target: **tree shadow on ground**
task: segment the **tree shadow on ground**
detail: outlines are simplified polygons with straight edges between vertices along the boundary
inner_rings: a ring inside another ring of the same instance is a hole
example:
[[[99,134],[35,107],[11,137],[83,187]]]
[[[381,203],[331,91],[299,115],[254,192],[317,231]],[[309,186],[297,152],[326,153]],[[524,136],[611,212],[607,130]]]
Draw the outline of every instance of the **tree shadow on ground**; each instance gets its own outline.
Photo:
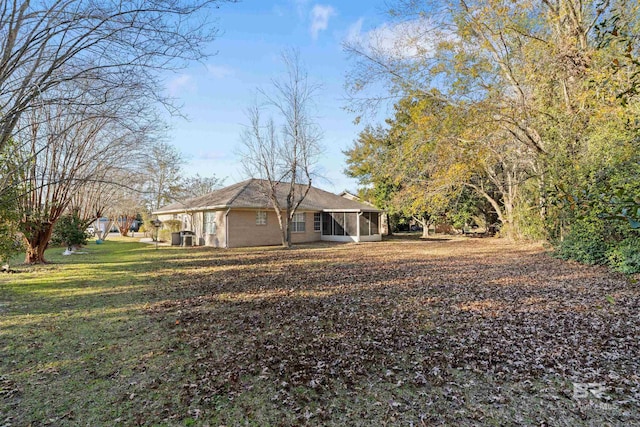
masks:
[[[518,247],[506,243],[464,239],[459,242],[430,245],[428,250],[418,242],[407,250],[404,239],[377,245],[360,245],[329,253],[310,250],[281,256],[276,252],[269,255],[268,268],[255,268],[250,255],[238,262],[237,269],[221,272],[195,272],[189,279],[181,282],[183,298],[177,296],[151,308],[151,314],[170,326],[178,341],[187,343],[199,357],[192,367],[200,394],[223,395],[235,400],[260,377],[273,393],[285,398],[285,406],[292,410],[304,404],[310,393],[320,407],[330,406],[334,396],[330,391],[336,383],[345,388],[388,380],[414,388],[451,382],[455,371],[471,372],[494,376],[504,382],[538,381],[553,375],[588,382],[604,381],[621,392],[611,398],[623,401],[633,395],[638,381],[629,380],[629,372],[640,372],[634,354],[640,350],[623,339],[640,327],[640,320],[616,321],[630,318],[640,300],[639,295],[622,276],[611,275],[604,269],[572,264],[546,256],[540,247]],[[616,304],[607,303],[607,294],[615,294]],[[291,391],[299,388],[308,391],[303,396]],[[459,390],[459,399],[464,400],[464,390]]]
[[[115,347],[126,348],[128,338],[136,339],[136,349],[148,342],[162,364],[173,354],[180,355],[183,387],[171,387],[177,402],[188,402],[223,424],[241,424],[240,420],[259,419],[264,424],[352,425],[359,410],[372,420],[407,424],[421,419],[426,407],[434,407],[432,423],[474,425],[459,411],[471,411],[473,393],[504,399],[505,390],[518,389],[523,399],[536,397],[544,387],[533,385],[521,388],[517,384],[535,384],[553,380],[607,383],[610,400],[626,410],[636,401],[639,375],[637,340],[630,339],[640,330],[640,318],[636,317],[640,294],[623,276],[610,274],[606,269],[585,266],[548,257],[539,245],[514,245],[499,239],[439,239],[427,242],[400,238],[379,243],[306,245],[292,251],[269,248],[230,250],[178,248],[147,249],[114,245],[94,272],[92,263],[100,258],[70,260],[66,277],[38,285],[11,288],[9,297],[23,307],[7,306],[2,315],[11,322],[2,339],[42,346],[38,354],[48,358],[47,340],[63,339],[66,347],[79,353],[85,348],[72,338],[90,336],[91,330],[108,330],[117,335]],[[576,403],[556,392],[556,410],[571,412]],[[132,399],[144,412],[153,400],[140,391]],[[519,424],[508,404],[503,424]],[[137,373],[123,376],[123,381],[140,381]],[[553,422],[555,412],[547,412],[539,419]],[[145,336],[144,329],[150,327],[163,335]],[[611,416],[616,422],[632,424],[617,414]],[[38,314],[44,315],[27,323],[22,320]],[[491,408],[491,403],[475,403],[476,407]],[[527,416],[539,417],[540,406]],[[175,402],[175,414],[186,409]],[[86,327],[78,334],[73,322]],[[82,277],[87,267],[96,274]],[[25,361],[33,349],[24,347]],[[35,273],[24,277],[36,281]]]

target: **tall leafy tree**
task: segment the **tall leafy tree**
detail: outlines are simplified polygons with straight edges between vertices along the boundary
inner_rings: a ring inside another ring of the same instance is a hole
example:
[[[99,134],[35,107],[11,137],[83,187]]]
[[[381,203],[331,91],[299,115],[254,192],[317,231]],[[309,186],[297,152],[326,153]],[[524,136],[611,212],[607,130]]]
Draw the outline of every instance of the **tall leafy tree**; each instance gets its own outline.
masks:
[[[628,35],[605,44],[598,39],[604,27],[613,37],[612,22],[624,22],[623,28],[637,28],[637,5],[623,1],[587,1],[569,0],[541,1],[466,0],[435,2],[396,2],[393,43],[378,43],[375,34],[352,40],[346,48],[356,59],[350,82],[355,106],[371,106],[382,97],[377,93],[367,96],[367,88],[382,80],[398,99],[417,96],[434,99],[441,104],[442,115],[429,110],[423,116],[448,117],[456,120],[443,120],[443,126],[426,126],[436,147],[435,152],[456,160],[443,169],[458,173],[451,175],[489,201],[510,233],[518,236],[533,218],[529,213],[537,209],[538,223],[554,224],[561,215],[561,207],[551,202],[559,198],[558,187],[562,184],[575,188],[584,185],[590,172],[625,161],[637,146],[637,139],[631,137],[633,124],[638,114],[637,101],[630,97],[622,104],[619,96],[633,86],[634,75],[622,72],[616,64],[632,63],[638,40]],[[609,141],[604,145],[602,128],[608,129]],[[419,156],[426,161],[422,169],[429,170],[427,156]]]

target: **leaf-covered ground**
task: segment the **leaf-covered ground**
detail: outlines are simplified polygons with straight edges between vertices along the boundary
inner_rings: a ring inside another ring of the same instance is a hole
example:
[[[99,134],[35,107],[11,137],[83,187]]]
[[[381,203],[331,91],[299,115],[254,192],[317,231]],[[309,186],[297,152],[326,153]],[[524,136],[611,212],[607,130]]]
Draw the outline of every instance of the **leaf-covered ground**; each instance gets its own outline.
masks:
[[[551,258],[539,245],[512,244],[500,239],[440,238],[427,240],[394,239],[372,244],[316,244],[285,250],[274,248],[219,250],[207,248],[154,248],[140,244],[111,242],[89,250],[90,256],[61,259],[59,264],[0,278],[0,425],[253,425],[258,426],[485,425],[640,426],[640,290],[635,280],[592,267]]]
[[[187,344],[194,355],[189,367],[193,380],[181,389],[184,400],[199,408],[198,416],[226,425],[252,419],[258,425],[316,424],[321,425],[432,425],[436,424],[563,425],[627,425],[640,422],[638,407],[640,396],[640,291],[630,280],[605,270],[552,259],[538,246],[517,246],[491,239],[394,241],[379,244],[347,245],[223,255],[195,263],[175,286],[191,297],[170,299],[154,306],[149,312],[167,325],[176,346]]]

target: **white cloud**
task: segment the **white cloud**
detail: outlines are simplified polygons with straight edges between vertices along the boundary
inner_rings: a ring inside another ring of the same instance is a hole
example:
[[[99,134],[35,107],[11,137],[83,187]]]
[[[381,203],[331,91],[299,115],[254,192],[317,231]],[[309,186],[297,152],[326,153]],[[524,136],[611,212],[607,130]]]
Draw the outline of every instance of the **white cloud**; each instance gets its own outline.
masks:
[[[218,79],[222,79],[226,77],[230,76],[234,74],[234,72],[230,67],[213,65],[209,64],[208,66],[207,64],[207,69],[212,76]]]
[[[292,0],[295,6],[297,12],[300,18],[304,18],[307,5],[309,1],[310,0]]]
[[[360,18],[354,23],[350,26],[347,32],[346,39],[347,42],[356,42],[361,41],[363,37],[362,34],[362,27],[364,22],[364,18]]]
[[[335,9],[329,5],[325,5],[315,4],[311,11],[311,21],[310,31],[311,35],[314,40],[318,38],[319,32],[328,29],[329,20],[331,17],[336,15]]]
[[[449,34],[436,28],[433,22],[426,18],[396,23],[385,23],[378,27],[368,31],[363,32],[363,18],[350,25],[346,38],[346,44],[357,45],[371,53],[397,59],[407,59],[427,56],[435,50],[436,42],[454,38]]]
[[[170,96],[178,96],[182,92],[189,90],[195,89],[195,85],[193,82],[192,76],[187,74],[180,74],[175,78],[171,80],[167,83],[167,89]]]
[[[199,151],[197,157],[198,160],[218,160],[222,159],[226,157],[226,153],[219,151]]]

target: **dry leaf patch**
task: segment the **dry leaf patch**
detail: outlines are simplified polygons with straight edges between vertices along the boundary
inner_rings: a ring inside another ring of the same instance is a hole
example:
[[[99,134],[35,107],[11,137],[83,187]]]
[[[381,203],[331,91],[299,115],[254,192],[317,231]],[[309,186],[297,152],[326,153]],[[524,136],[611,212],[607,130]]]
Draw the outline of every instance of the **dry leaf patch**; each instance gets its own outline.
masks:
[[[243,402],[243,397],[258,392],[300,422],[334,423],[349,416],[355,398],[369,408],[367,414],[390,420],[467,420],[471,425],[496,411],[516,424],[519,416],[512,403],[535,397],[539,408],[548,400],[552,408],[531,416],[558,422],[557,411],[571,413],[579,419],[583,410],[566,388],[572,382],[606,384],[606,402],[617,410],[603,414],[603,419],[638,420],[638,412],[626,413],[640,399],[640,291],[630,280],[597,267],[589,267],[554,259],[536,245],[520,246],[498,240],[472,239],[449,242],[389,242],[276,251],[216,252],[175,285],[179,295],[151,308],[150,313],[169,327],[176,345],[188,345],[194,357],[189,365],[194,381],[181,390],[185,401],[199,401],[206,407],[221,398]],[[244,409],[248,418],[257,416],[249,403]],[[438,414],[441,404],[452,412]],[[546,391],[539,384],[556,384]],[[542,409],[528,409],[530,415]]]

